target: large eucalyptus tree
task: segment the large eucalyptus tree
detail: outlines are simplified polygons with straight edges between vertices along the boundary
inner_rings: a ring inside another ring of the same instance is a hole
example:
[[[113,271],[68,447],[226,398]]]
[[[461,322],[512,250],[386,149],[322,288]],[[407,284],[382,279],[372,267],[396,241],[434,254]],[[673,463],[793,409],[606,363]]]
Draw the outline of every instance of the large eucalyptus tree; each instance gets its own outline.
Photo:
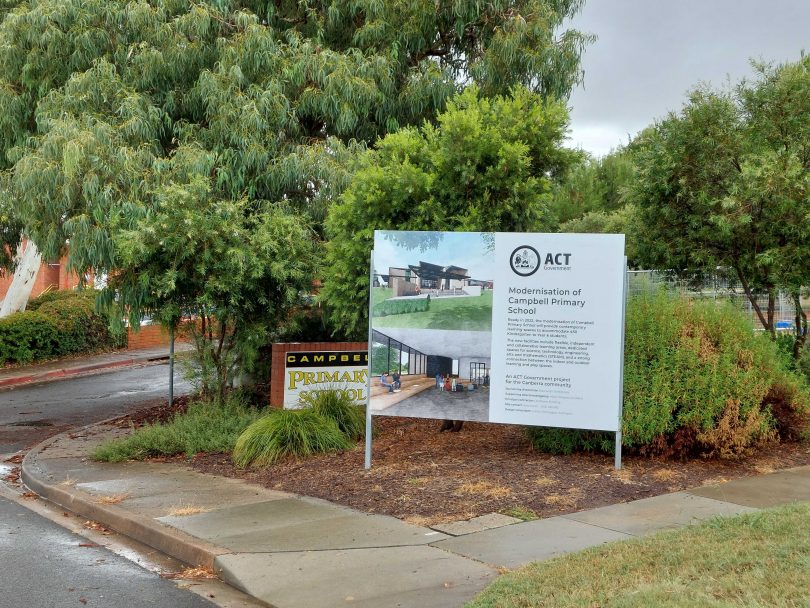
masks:
[[[346,186],[352,150],[401,127],[433,119],[449,97],[468,83],[476,83],[483,95],[499,94],[518,84],[550,96],[565,97],[580,77],[579,58],[588,36],[561,27],[580,8],[583,0],[403,0],[389,3],[381,0],[33,0],[0,3],[0,192],[13,206],[13,218],[48,260],[68,249],[69,267],[81,273],[90,268],[112,273],[123,264],[115,241],[144,222],[159,230],[160,201],[171,188],[197,189],[204,178],[207,201],[244,201],[243,214],[287,214],[320,234],[328,202]],[[153,286],[149,275],[113,284],[110,288],[137,292],[125,299],[136,317],[149,311]],[[186,286],[193,291],[175,296],[192,301],[199,286]],[[13,246],[19,232],[3,231]]]

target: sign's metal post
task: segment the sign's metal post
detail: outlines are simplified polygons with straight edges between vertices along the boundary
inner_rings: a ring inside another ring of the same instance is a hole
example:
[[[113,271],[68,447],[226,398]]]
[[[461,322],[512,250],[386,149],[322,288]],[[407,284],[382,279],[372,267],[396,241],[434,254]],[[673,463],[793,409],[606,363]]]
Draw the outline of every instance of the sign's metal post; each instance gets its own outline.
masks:
[[[374,251],[372,250],[370,258],[369,291],[368,328],[368,359],[366,411],[365,448],[365,457],[364,468],[367,470],[371,468],[372,442],[372,415],[370,397],[372,382],[372,316],[374,276]]]
[[[622,318],[620,364],[620,383],[618,413],[618,425],[615,440],[615,458],[614,467],[618,470],[622,468],[622,424],[623,410],[624,388],[624,365],[625,343],[626,312],[629,289],[628,282],[629,278],[628,271],[627,257],[625,255],[624,262],[623,291],[622,306]]]
[[[173,406],[174,388],[174,369],[175,347],[175,327],[173,322],[169,328],[170,337],[169,346],[169,407]]]

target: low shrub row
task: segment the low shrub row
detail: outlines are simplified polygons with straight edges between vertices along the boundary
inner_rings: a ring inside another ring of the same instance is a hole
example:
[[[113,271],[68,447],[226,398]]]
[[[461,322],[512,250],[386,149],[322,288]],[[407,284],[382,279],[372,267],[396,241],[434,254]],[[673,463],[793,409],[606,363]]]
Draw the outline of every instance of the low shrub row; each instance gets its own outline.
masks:
[[[794,439],[807,432],[810,421],[810,392],[806,380],[788,368],[776,344],[765,336],[755,333],[748,319],[730,304],[691,301],[663,292],[641,294],[631,299],[627,307],[625,361],[625,391],[623,417],[623,446],[654,455],[734,457],[746,453],[757,445],[780,439]],[[583,450],[612,451],[613,434],[585,431],[536,428],[528,431],[536,449],[561,453]]]
[[[248,426],[259,418],[260,411],[249,405],[244,395],[240,393],[230,393],[224,405],[208,399],[191,403],[185,412],[177,413],[168,422],[151,424],[134,430],[129,436],[104,442],[93,452],[92,457],[97,460],[109,462],[119,462],[156,456],[168,456],[184,454],[190,457],[199,452],[230,453],[238,438]]]
[[[23,364],[78,353],[96,352],[120,347],[126,345],[126,335],[115,335],[110,332],[107,318],[95,312],[95,291],[65,291],[48,293],[31,300],[26,311],[14,314],[0,320],[0,365],[11,364]]]
[[[425,312],[430,309],[430,298],[412,298],[414,299],[396,300],[385,300],[373,306],[372,313],[374,317],[379,317],[403,314],[412,313]]]
[[[99,461],[115,462],[181,454],[191,457],[198,453],[232,453],[234,463],[240,467],[268,465],[286,456],[305,456],[315,453],[351,449],[353,442],[364,436],[365,424],[364,408],[356,406],[343,392],[328,390],[314,394],[302,403],[302,409],[272,409],[268,412],[251,406],[247,392],[236,391],[229,393],[222,404],[214,399],[193,401],[185,411],[176,413],[168,422],[150,424],[134,430],[129,436],[105,442],[93,452],[92,457]]]

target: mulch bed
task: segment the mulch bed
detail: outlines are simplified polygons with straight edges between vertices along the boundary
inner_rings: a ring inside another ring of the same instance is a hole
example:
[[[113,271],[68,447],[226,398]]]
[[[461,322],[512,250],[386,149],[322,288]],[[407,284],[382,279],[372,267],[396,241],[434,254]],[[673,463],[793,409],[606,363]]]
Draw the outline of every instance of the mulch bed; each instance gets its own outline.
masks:
[[[554,456],[533,451],[521,426],[466,423],[460,433],[439,433],[440,421],[407,418],[377,417],[371,470],[364,470],[364,449],[362,443],[346,453],[318,455],[305,459],[289,459],[266,468],[241,470],[232,465],[228,454],[200,454],[187,463],[195,470],[244,480],[274,489],[316,497],[372,513],[385,514],[423,525],[467,519],[494,511],[524,518],[548,517],[652,496],[810,463],[810,443],[779,443],[741,460],[706,460],[676,461],[626,455],[621,471],[614,470],[612,456],[589,454]],[[148,402],[135,412],[114,421],[121,428],[165,421],[188,406],[188,397],[182,397],[170,408],[163,398]],[[70,428],[50,427],[39,432],[37,441]],[[187,460],[180,457],[155,459],[175,462]]]
[[[363,470],[364,452],[362,444],[347,453],[320,455],[305,459],[284,461],[263,469],[239,470],[232,465],[227,454],[201,454],[188,463],[198,471],[241,479],[270,488],[321,498],[371,513],[385,514],[423,525],[467,519],[495,511],[525,518],[548,517],[653,496],[703,485],[810,463],[810,445],[794,443],[775,445],[753,456],[737,461],[697,460],[682,462],[631,456],[624,458],[622,471],[614,470],[612,456],[585,454],[554,456],[533,451],[521,427],[506,425],[466,423],[461,433],[438,433],[440,421],[381,417],[374,419],[377,430],[373,446],[372,470]]]
[[[185,412],[191,400],[190,395],[175,397],[173,403],[170,407],[166,398],[161,397],[144,403],[142,407],[115,420],[111,423],[120,428],[132,427],[138,428],[147,424],[162,423],[168,422],[174,415]]]

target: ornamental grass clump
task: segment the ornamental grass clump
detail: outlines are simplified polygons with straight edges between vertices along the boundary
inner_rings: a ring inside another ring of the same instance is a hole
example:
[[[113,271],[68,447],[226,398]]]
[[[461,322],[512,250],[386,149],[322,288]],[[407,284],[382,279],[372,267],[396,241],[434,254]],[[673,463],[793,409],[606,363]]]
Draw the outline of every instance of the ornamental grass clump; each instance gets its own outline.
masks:
[[[232,458],[235,465],[242,468],[253,466],[267,466],[286,456],[307,456],[315,453],[347,450],[352,447],[352,443],[340,429],[335,421],[321,415],[309,408],[295,410],[289,409],[276,410],[258,420],[248,427],[237,441],[233,451]]]
[[[315,391],[308,393],[300,399],[301,404],[326,418],[333,420],[341,431],[351,440],[359,440],[365,436],[365,415],[364,408],[358,405],[343,391],[339,389],[330,389],[319,391]]]

